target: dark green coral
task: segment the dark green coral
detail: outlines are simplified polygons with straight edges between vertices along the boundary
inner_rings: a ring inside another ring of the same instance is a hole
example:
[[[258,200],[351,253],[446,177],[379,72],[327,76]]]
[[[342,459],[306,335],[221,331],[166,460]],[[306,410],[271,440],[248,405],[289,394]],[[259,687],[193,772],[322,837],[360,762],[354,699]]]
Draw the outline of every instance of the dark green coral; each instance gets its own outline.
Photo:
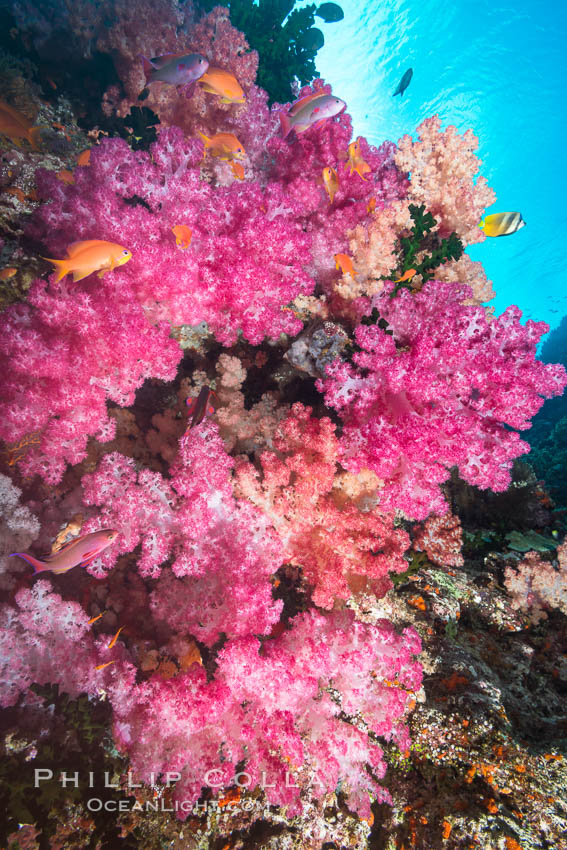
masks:
[[[397,270],[391,272],[390,279],[403,276],[405,272],[412,268],[422,277],[423,283],[434,278],[433,270],[450,260],[457,260],[462,256],[464,248],[462,242],[454,231],[448,238],[440,239],[438,235],[432,232],[436,225],[435,219],[430,212],[426,212],[424,205],[418,206],[411,203],[408,208],[413,222],[411,235],[407,237],[401,237],[399,241],[400,260]],[[392,295],[396,294],[402,288],[411,288],[411,281],[401,281],[395,285]],[[428,251],[420,263],[416,263],[417,254]]]
[[[309,83],[317,74],[314,59],[322,40],[322,33],[314,27],[316,7],[313,3],[298,9],[293,9],[295,0],[259,0],[258,6],[250,0],[227,0],[232,25],[244,34],[251,48],[259,53],[259,64],[257,84],[268,92],[270,103],[276,102],[285,103],[291,99],[291,85],[296,76],[302,85]],[[218,0],[199,0],[200,6],[207,12],[219,5]]]

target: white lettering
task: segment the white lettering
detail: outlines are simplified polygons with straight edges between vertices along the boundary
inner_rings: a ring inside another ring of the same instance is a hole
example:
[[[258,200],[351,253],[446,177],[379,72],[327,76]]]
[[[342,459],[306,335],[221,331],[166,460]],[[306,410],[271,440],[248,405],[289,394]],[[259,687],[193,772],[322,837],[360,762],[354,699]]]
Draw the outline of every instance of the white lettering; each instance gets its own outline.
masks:
[[[103,805],[102,801],[98,798],[90,798],[87,802],[87,808],[91,811],[97,812],[101,810]]]
[[[73,783],[75,788],[78,788],[79,784],[79,774],[77,770],[71,777],[68,777],[66,772],[61,773],[60,781],[63,788],[66,788],[68,783]]]
[[[116,784],[112,784],[109,779],[110,775],[108,771],[106,771],[104,775],[105,777],[105,788],[110,788],[117,789],[120,787]]]
[[[275,783],[269,784],[266,783],[266,775],[265,771],[262,771],[262,778],[260,784],[260,785],[262,789],[276,787]]]
[[[299,786],[292,784],[289,783],[290,776],[289,772],[286,771],[286,779],[285,784],[287,788],[293,787],[294,788],[298,788]]]
[[[137,784],[132,782],[132,773],[130,770],[128,773],[128,788],[139,788],[143,786],[141,784]]]
[[[34,786],[36,789],[39,785],[39,782],[45,780],[53,778],[53,772],[49,769],[34,769]]]
[[[165,776],[166,782],[166,786],[170,788],[171,782],[178,782],[181,778],[181,774],[177,772],[167,772]]]
[[[221,787],[223,784],[223,774],[221,770],[217,768],[214,768],[207,771],[204,778],[204,784],[205,784],[211,787]]]

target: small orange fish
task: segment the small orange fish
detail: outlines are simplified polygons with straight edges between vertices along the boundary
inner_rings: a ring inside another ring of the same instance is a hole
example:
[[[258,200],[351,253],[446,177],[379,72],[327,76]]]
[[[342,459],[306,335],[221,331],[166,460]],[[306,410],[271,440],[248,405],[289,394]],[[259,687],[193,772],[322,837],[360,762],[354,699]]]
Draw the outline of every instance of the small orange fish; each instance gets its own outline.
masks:
[[[176,246],[182,250],[186,249],[190,246],[192,237],[192,231],[187,225],[177,225],[171,228],[176,238]]]
[[[17,272],[17,268],[11,267],[7,267],[0,270],[0,280],[5,281],[15,276]]]
[[[367,205],[367,212],[370,213],[374,212],[376,208],[376,199],[375,197],[371,197]]]
[[[73,273],[73,279],[76,283],[94,272],[98,272],[100,278],[108,271],[124,264],[131,259],[131,252],[119,244],[102,240],[88,240],[73,243],[67,247],[67,257],[61,260],[43,257],[47,261],[52,263],[57,270],[56,282],[58,282],[69,273]]]
[[[96,666],[94,670],[101,670],[115,663],[116,663],[116,659]]]
[[[88,148],[80,153],[77,159],[77,164],[80,166],[86,166],[90,165],[91,148]]]
[[[88,625],[92,625],[93,624],[101,618],[103,617],[106,612],[105,610],[98,615],[92,618],[88,621]]]
[[[362,179],[366,181],[364,174],[371,171],[370,167],[363,158],[360,147],[360,136],[355,141],[350,143],[348,147],[348,157],[347,166],[350,166],[350,174],[352,175],[353,171],[356,171]]]
[[[413,268],[409,268],[398,280],[393,281],[394,283],[403,282],[407,280],[410,280],[417,272],[417,270]]]
[[[116,643],[121,631],[123,630],[124,626],[121,626],[109,644],[108,643],[107,649],[111,649]]]
[[[356,273],[353,266],[351,258],[347,255],[343,253],[338,253],[334,255],[337,270],[339,270],[344,274],[350,274],[354,278]]]
[[[39,150],[40,135],[39,137],[40,127],[33,127],[31,122],[22,114],[15,109],[4,102],[0,100],[0,134],[8,137],[19,146],[19,139],[26,139],[34,150]]]
[[[58,180],[67,184],[72,185],[75,183],[73,174],[70,170],[64,169],[57,172],[56,176]]]
[[[236,77],[227,71],[215,67],[209,66],[208,70],[199,78],[198,83],[203,89],[209,93],[220,96],[222,103],[231,104],[233,103],[240,104],[245,102],[245,98],[244,93]]]
[[[205,152],[209,151],[212,155],[228,161],[235,159],[242,159],[245,155],[244,147],[234,134],[228,133],[217,133],[211,138],[200,132],[198,132],[205,145]]]
[[[329,196],[331,205],[332,204],[336,193],[339,187],[339,182],[337,172],[334,168],[327,166],[322,170],[322,177],[325,188]]]
[[[15,197],[23,204],[26,200],[26,196],[22,189],[18,187],[11,186],[6,189],[3,189],[4,193],[9,194]]]
[[[245,176],[244,167],[240,162],[231,161],[230,166],[234,176],[236,179],[243,180]]]

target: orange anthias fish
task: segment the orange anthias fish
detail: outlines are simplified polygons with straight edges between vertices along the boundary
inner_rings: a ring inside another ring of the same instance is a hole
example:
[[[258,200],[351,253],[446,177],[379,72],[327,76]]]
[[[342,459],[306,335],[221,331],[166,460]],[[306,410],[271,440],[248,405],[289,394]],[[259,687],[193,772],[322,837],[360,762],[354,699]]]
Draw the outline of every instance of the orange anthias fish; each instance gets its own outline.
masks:
[[[348,147],[348,157],[347,166],[350,166],[350,174],[352,175],[353,171],[356,171],[363,180],[367,180],[363,175],[371,171],[370,167],[363,158],[360,147],[360,136],[355,141],[350,143]]]
[[[244,167],[240,162],[235,161],[231,161],[230,166],[233,174],[236,179],[243,180],[245,176]]]
[[[116,659],[111,661],[95,666],[95,670],[101,670],[115,663],[116,663]]]
[[[89,240],[72,243],[67,249],[67,257],[61,260],[44,257],[43,258],[54,265],[57,270],[56,283],[69,273],[72,273],[74,282],[81,280],[94,272],[98,272],[100,278],[108,271],[124,264],[130,260],[132,255],[125,247],[116,243],[100,240]]]
[[[121,626],[110,642],[107,647],[107,649],[111,649],[115,645],[120,633],[124,628],[124,626]]]
[[[88,625],[92,625],[93,624],[103,617],[106,612],[105,610],[98,615],[95,616],[88,621]]]
[[[73,185],[75,181],[72,171],[64,169],[56,173],[57,179],[69,185]]]
[[[4,135],[8,137],[18,145],[20,139],[26,139],[34,150],[38,150],[40,139],[40,127],[33,127],[30,121],[22,114],[15,109],[4,102],[0,100],[0,135]]]
[[[375,197],[371,197],[367,205],[367,212],[370,213],[374,212],[376,208],[376,199]]]
[[[411,268],[406,271],[400,278],[392,282],[395,282],[393,283],[403,282],[411,279],[417,272],[416,268]]]
[[[206,414],[212,415],[214,412],[214,408],[210,402],[210,397],[215,393],[207,386],[203,386],[197,398],[197,399],[187,398],[188,414],[191,418],[191,422],[187,431],[191,429],[202,422]]]
[[[190,246],[192,237],[192,231],[187,225],[176,225],[171,229],[176,238],[176,246],[182,250],[186,249]]]
[[[343,253],[338,253],[334,255],[337,270],[339,270],[344,274],[350,274],[354,278],[356,273],[353,266],[351,258],[347,255]]]
[[[81,535],[63,547],[57,552],[48,556],[42,561],[26,553],[13,553],[8,557],[19,556],[25,560],[34,567],[34,574],[49,571],[55,573],[64,573],[77,566],[86,567],[114,542],[119,532],[112,529],[105,529]]]
[[[88,148],[80,153],[77,159],[77,164],[80,166],[86,166],[90,165],[91,148]]]
[[[222,69],[210,66],[206,72],[198,79],[198,84],[206,91],[214,95],[220,96],[222,103],[233,103],[240,104],[245,102],[245,98],[244,93],[238,81],[234,75]]]
[[[235,159],[242,159],[245,155],[244,147],[234,134],[228,133],[218,133],[211,137],[207,137],[204,133],[198,132],[203,141],[205,146],[205,152],[209,151],[212,155],[226,161],[231,161]]]
[[[5,281],[15,276],[17,272],[17,268],[13,267],[7,267],[0,270],[0,280]]]
[[[330,199],[330,203],[332,204],[336,193],[339,187],[339,182],[337,172],[334,168],[328,166],[323,169],[322,174],[323,183]]]

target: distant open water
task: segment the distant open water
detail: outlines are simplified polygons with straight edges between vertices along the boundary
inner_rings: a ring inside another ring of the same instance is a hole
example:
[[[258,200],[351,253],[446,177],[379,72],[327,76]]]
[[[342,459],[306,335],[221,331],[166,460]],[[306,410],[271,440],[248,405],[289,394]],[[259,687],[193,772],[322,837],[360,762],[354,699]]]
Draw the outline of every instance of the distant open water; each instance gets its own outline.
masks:
[[[395,141],[408,132],[416,138],[415,129],[426,117],[438,112],[444,127],[453,123],[461,133],[471,126],[480,143],[477,154],[483,162],[480,170],[498,197],[490,212],[520,211],[528,225],[514,235],[488,240],[467,250],[473,260],[481,260],[497,294],[491,303],[499,314],[511,303],[517,304],[528,318],[547,321],[554,328],[567,311],[567,146],[567,3],[526,0],[499,4],[476,0],[388,0],[366,3],[362,0],[338,0],[346,15],[343,21],[327,25],[317,17],[316,24],[324,33],[326,43],[315,58],[318,70],[337,95],[346,100],[353,119],[355,135],[363,135],[376,146],[386,139]],[[403,97],[391,95],[408,66],[415,72]]]

